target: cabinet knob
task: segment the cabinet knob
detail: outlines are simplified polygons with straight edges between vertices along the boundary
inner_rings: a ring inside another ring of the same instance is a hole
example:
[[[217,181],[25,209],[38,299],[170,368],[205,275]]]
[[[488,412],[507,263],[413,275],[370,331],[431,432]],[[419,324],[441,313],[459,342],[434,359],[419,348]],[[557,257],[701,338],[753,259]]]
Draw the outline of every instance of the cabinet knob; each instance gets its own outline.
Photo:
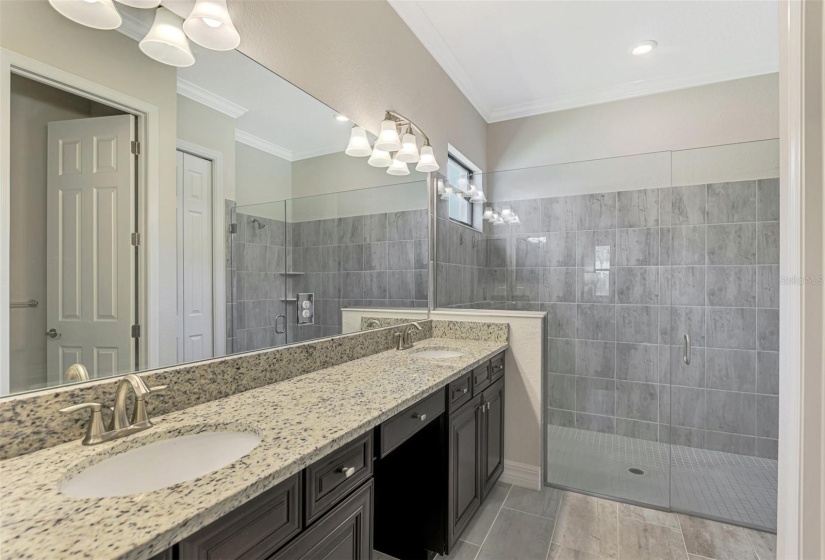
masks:
[[[421,421],[425,421],[427,417],[427,415],[425,414],[416,414],[413,416]]]
[[[340,472],[345,476],[343,477],[348,478],[352,476],[355,472],[355,468],[353,467],[341,467]]]

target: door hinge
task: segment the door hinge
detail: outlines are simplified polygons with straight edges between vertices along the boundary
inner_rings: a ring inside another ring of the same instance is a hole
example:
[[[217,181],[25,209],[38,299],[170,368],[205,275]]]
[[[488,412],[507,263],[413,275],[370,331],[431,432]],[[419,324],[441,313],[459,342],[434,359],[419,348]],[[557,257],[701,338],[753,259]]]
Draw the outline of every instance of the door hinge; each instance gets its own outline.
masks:
[[[131,141],[131,153],[135,155],[140,155],[141,151],[141,145],[139,141]]]
[[[141,334],[141,328],[140,324],[135,324],[131,326],[131,337],[134,338],[140,338]]]
[[[136,247],[140,245],[140,233],[138,232],[133,232],[131,235],[131,245]]]

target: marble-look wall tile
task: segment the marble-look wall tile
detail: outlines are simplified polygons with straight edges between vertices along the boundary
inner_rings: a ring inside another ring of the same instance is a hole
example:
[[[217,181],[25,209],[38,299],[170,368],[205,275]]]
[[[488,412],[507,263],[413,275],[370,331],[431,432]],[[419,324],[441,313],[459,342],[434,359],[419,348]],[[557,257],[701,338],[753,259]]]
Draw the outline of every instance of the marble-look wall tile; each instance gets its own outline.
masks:
[[[616,292],[616,302],[622,304],[632,304],[655,305],[660,304],[659,289],[659,267],[621,267],[616,270],[617,281]]]
[[[684,364],[684,345],[660,345],[660,382],[681,386],[702,388],[706,387],[706,349],[701,347],[692,347],[691,352],[691,365]]]
[[[661,248],[660,259],[662,265],[704,265],[706,261],[706,248],[707,226],[701,225],[660,228],[660,244]]]
[[[756,310],[743,308],[712,308],[707,308],[707,326],[708,346],[717,348],[756,350]]]
[[[706,430],[704,437],[704,448],[711,450],[744,455],[755,455],[756,447],[756,438],[752,436]]]
[[[756,395],[756,433],[757,437],[778,439],[778,417],[779,413],[778,396],[762,395]]]
[[[663,390],[661,400],[666,403],[663,418],[670,418],[672,425],[694,428],[705,428],[705,391],[701,389],[676,386],[671,386],[669,390]],[[669,407],[667,402],[669,399]]]
[[[645,382],[658,382],[658,346],[653,344],[619,343],[616,346],[616,378],[621,380]]]
[[[669,191],[671,200],[671,217],[670,221],[673,226],[693,225],[706,223],[706,189],[705,185],[698,185],[696,186],[689,186],[673,187],[667,190]]]
[[[617,228],[659,227],[659,192],[663,189],[645,189],[643,190],[623,191],[617,192]]]
[[[622,342],[645,343],[655,344],[658,339],[658,307],[654,306],[632,305],[617,305],[616,310],[616,340]]]
[[[757,259],[759,264],[779,264],[780,253],[779,246],[779,222],[761,222],[757,224]]]
[[[705,305],[705,286],[706,266],[665,266],[660,268],[660,292],[659,305],[700,306]]]
[[[663,344],[683,345],[685,333],[690,336],[692,345],[698,347],[705,347],[705,307],[671,306],[659,306],[659,342]]]
[[[615,378],[616,343],[612,342],[581,340],[576,341],[576,363],[575,374],[581,376],[590,377]]]
[[[542,219],[542,231],[550,232],[573,231],[577,229],[577,197],[572,196],[541,199]]]
[[[737,224],[709,225],[707,233],[707,262],[711,265],[749,265],[756,264],[756,224],[752,223]]]
[[[579,195],[577,202],[577,212],[578,218],[577,222],[579,230],[590,230],[611,229],[616,227],[616,193],[600,193],[596,194]]]
[[[779,391],[779,352],[757,352],[757,392],[761,394],[778,395]]]
[[[779,179],[762,179],[757,182],[757,191],[758,221],[778,221],[780,218],[780,200]]]
[[[598,378],[582,377],[576,376],[576,403],[577,411],[580,412],[605,416],[615,416],[615,400],[614,396],[615,388],[615,380]]]
[[[547,371],[553,373],[559,373],[572,375],[576,373],[576,340],[570,339],[548,338],[547,360]]]
[[[756,266],[708,266],[706,278],[707,285],[706,302],[708,306],[727,307],[754,307],[756,303]]]
[[[609,252],[609,264],[611,268],[618,264],[616,245],[616,230],[596,230],[594,231],[582,231],[577,233],[577,266],[585,268],[592,269],[596,268],[597,258],[601,258],[605,252]],[[598,268],[605,268],[603,265]],[[610,249],[603,249],[605,247]]]
[[[707,224],[717,224],[747,222],[756,222],[756,208],[757,204],[756,181],[743,181],[728,183],[707,184]]]
[[[566,375],[550,373],[545,376],[546,382],[546,406],[554,408],[575,411],[575,406],[576,377],[572,375]]]
[[[617,417],[653,422],[658,419],[658,394],[657,385],[653,383],[642,383],[626,381],[616,381],[616,413]]]
[[[778,265],[761,265],[757,267],[757,306],[763,308],[779,308],[780,274]]]
[[[615,434],[621,436],[652,441],[659,441],[659,426],[657,423],[634,420],[618,417],[616,420]]]
[[[615,306],[611,305],[595,304],[577,304],[576,333],[575,338],[590,340],[616,341],[616,313]]]
[[[611,434],[615,433],[615,427],[616,417],[577,412],[575,415],[575,427],[584,430]]]
[[[776,460],[778,459],[778,439],[756,438],[756,456],[758,457]]]
[[[576,279],[578,301],[582,303],[602,303],[607,304],[615,302],[616,286],[616,269],[612,270],[596,270],[584,268],[578,268],[576,271]]]
[[[576,268],[547,268],[542,270],[541,276],[542,280],[541,288],[540,301],[545,302],[576,302]]]
[[[706,360],[707,382],[709,388],[714,389],[754,393],[757,386],[756,374],[757,364],[756,351],[715,349],[707,349]]]
[[[779,311],[776,309],[759,309],[757,316],[757,333],[758,341],[757,345],[759,350],[774,351],[779,351]]]
[[[707,416],[706,429],[715,431],[755,436],[756,395],[754,394],[726,391],[708,390],[706,394],[707,404]]]
[[[576,238],[577,234],[574,232],[549,232],[545,234],[546,239],[546,243],[540,246],[542,254],[541,266],[548,267],[572,267],[576,266]]]
[[[634,229],[618,229],[618,257],[617,261],[619,266],[655,266],[659,264],[659,228],[638,228]]]
[[[549,337],[574,339],[577,338],[577,305],[569,303],[551,303],[543,305],[547,313],[547,332]]]

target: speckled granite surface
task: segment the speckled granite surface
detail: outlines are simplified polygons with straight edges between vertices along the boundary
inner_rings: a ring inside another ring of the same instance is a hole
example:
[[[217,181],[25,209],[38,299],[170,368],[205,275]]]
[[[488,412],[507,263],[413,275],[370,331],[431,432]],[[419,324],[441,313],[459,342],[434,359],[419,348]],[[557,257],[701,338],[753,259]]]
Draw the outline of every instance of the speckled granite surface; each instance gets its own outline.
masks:
[[[95,558],[147,558],[187,536],[438,389],[507,347],[506,343],[436,337],[419,343],[409,351],[385,351],[303,375],[155,418],[153,429],[99,446],[83,447],[76,441],[0,462],[2,496],[0,546],[3,558]],[[245,457],[209,475],[165,489],[126,498],[84,499],[67,498],[57,492],[59,481],[79,468],[153,439],[205,429],[220,429],[222,425],[235,429],[249,429],[262,437],[262,443]],[[416,358],[414,352],[426,347],[455,348],[466,355],[441,361]],[[321,342],[331,345],[304,359],[338,361],[337,352],[347,353],[346,343],[339,338]]]
[[[493,323],[481,322],[459,321],[431,320],[432,336],[436,338],[447,338],[473,340],[496,342],[507,342],[509,333],[509,325],[505,323]]]
[[[168,385],[168,391],[153,395],[147,399],[148,412],[152,417],[187,408],[374,354],[394,347],[394,335],[400,328],[389,327],[261,351],[236,355],[180,366],[148,371],[140,374],[149,386]],[[71,385],[0,399],[0,460],[18,456],[82,438],[88,418],[88,413],[58,414],[61,408],[84,402],[97,402],[111,406],[118,378],[110,378],[95,382]],[[419,321],[423,330],[414,332],[414,340],[432,338],[431,320]]]

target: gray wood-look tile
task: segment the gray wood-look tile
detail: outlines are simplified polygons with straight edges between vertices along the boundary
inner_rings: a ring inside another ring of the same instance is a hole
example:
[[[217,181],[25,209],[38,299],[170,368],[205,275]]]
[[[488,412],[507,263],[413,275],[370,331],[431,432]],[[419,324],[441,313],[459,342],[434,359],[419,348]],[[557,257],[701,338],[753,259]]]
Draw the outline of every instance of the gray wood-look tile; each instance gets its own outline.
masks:
[[[580,376],[590,377],[615,378],[615,367],[616,345],[614,342],[583,340],[576,340],[576,374]]]
[[[662,266],[660,270],[661,285],[660,290],[659,305],[701,306],[705,305],[705,276],[706,268],[702,266]]]
[[[655,344],[658,339],[658,306],[632,305],[618,305],[616,309],[616,340],[622,342],[645,343]]]
[[[548,338],[547,370],[552,373],[575,374],[576,362],[576,341],[573,339],[568,339]]]
[[[532,560],[546,558],[548,553],[554,524],[554,520],[503,508],[499,513],[477,556],[477,560],[500,560],[505,558],[509,560]]]
[[[611,416],[607,416],[577,412],[575,416],[576,428],[593,432],[598,432],[610,434],[615,434],[615,428],[616,418]]]
[[[716,522],[680,514],[678,516],[688,553],[697,555],[716,560],[755,560],[757,557],[750,543],[746,529]]]
[[[706,221],[706,185],[696,185],[694,186],[688,186],[674,187],[669,189],[672,202],[671,211],[671,223],[674,225],[687,225],[704,224]]]
[[[538,491],[517,486],[513,486],[504,503],[504,507],[525,513],[528,513],[542,517],[553,519],[557,517],[558,512],[564,492],[555,488],[545,487]]]
[[[706,261],[706,251],[707,225],[692,225],[679,227],[661,228],[660,235],[660,243],[661,249],[660,256],[661,264],[680,265],[704,265]]]
[[[775,560],[777,555],[776,550],[777,536],[773,534],[749,529],[745,529],[751,543],[759,559],[760,560]]]
[[[511,490],[511,485],[499,482],[494,487],[462,535],[461,539],[470,543],[481,546],[502,506],[508,494]]]
[[[576,290],[577,282],[576,278],[577,268],[543,268],[541,274],[542,280],[540,298],[541,302],[576,302]]]
[[[660,233],[659,228],[637,228],[633,229],[619,229],[617,238],[618,250],[618,266],[655,266],[659,264]]]
[[[778,418],[779,414],[778,405],[778,396],[766,395],[756,395],[756,435],[762,438],[767,438],[778,439]]]
[[[611,379],[576,377],[576,411],[581,412],[606,416],[615,416],[615,381]]]
[[[616,381],[616,417],[653,422],[658,419],[658,394],[657,385],[653,383],[643,383],[627,381]]]
[[[616,193],[598,193],[594,194],[581,195],[577,197],[577,226],[579,230],[589,230],[608,229],[616,227]]]
[[[660,377],[659,382],[688,387],[706,387],[706,349],[701,347],[693,347],[691,353],[691,365],[684,364],[684,345],[673,345],[667,346],[661,345],[660,366]],[[669,357],[669,362],[665,361],[665,357]]]
[[[728,391],[707,390],[706,394],[707,406],[707,413],[706,428],[710,430],[751,436],[755,435],[756,401],[756,395],[751,393],[743,393]]]
[[[558,409],[575,410],[575,376],[564,374],[549,373],[545,375],[546,393],[546,406]]]
[[[659,226],[659,193],[661,189],[644,189],[631,191],[621,191],[617,193],[617,228],[655,227]]]
[[[653,344],[620,343],[616,344],[616,378],[622,380],[648,382],[656,382],[658,378],[658,346]]]
[[[764,308],[779,308],[779,265],[761,265],[757,267],[757,306]]]
[[[541,199],[542,219],[542,231],[550,232],[569,231],[573,231],[577,229],[577,196],[562,197],[547,198]]]
[[[637,560],[667,560],[688,559],[681,531],[628,518],[620,517],[619,522],[619,558],[625,558]]]
[[[549,303],[542,306],[547,313],[547,333],[549,337],[565,338],[574,339],[577,337],[577,304],[567,303]]]
[[[615,430],[616,435],[651,441],[659,441],[659,433],[658,424],[652,422],[648,422],[623,418],[617,418]]]
[[[714,224],[744,222],[756,222],[757,206],[756,181],[743,181],[738,182],[708,184],[707,189],[707,223]]]
[[[752,350],[756,349],[756,310],[744,308],[716,308],[708,307],[707,312],[707,330],[708,346],[716,348],[723,348]]]
[[[758,326],[757,331],[758,343],[757,345],[759,350],[772,351],[779,351],[779,309],[759,309],[757,315]]]
[[[706,279],[707,285],[707,305],[723,307],[756,307],[756,267],[752,265],[746,266],[708,266]]]
[[[616,266],[618,262],[617,258],[616,241],[616,229],[609,230],[581,231],[577,233],[577,266],[592,269],[596,267],[596,255],[597,247],[609,247],[609,263],[611,267]]]
[[[364,245],[364,257],[363,270],[368,271],[383,271],[388,270],[388,242],[376,242],[374,243],[368,243]],[[411,265],[408,270],[412,268]]]
[[[670,422],[675,426],[694,428],[705,428],[705,405],[704,390],[694,388],[675,386],[671,386],[669,390],[660,391],[661,401],[664,405],[661,411],[661,418],[670,418]]]
[[[619,516],[637,521],[659,525],[672,529],[681,530],[676,514],[628,504],[619,503]]]
[[[659,304],[659,267],[621,267],[616,269],[616,303],[654,305]]]
[[[615,269],[611,271],[595,270],[586,268],[577,268],[576,273],[577,301],[581,303],[614,303],[616,290],[615,286],[617,273]],[[546,269],[549,270],[561,270],[559,269]]]
[[[609,558],[618,558],[618,511],[616,503],[593,497],[570,493],[565,493],[560,508],[553,537],[553,542],[560,545]]]
[[[616,311],[614,305],[592,304],[577,304],[576,333],[575,337],[580,339],[595,340],[614,341],[616,337]]]
[[[712,225],[707,226],[707,263],[711,265],[723,265],[727,264],[738,265],[757,264],[756,224],[752,223]],[[772,264],[769,260],[762,264]]]
[[[757,357],[755,351],[716,349],[711,349],[706,350],[706,371],[708,388],[732,391],[748,392],[752,393],[756,391],[756,373]]]
[[[540,246],[542,253],[542,266],[549,267],[571,267],[576,266],[576,232],[549,232],[542,235],[546,238],[546,242]]]
[[[604,560],[606,557],[581,551],[566,547],[553,543],[551,545],[547,560]]]
[[[756,445],[756,438],[752,436],[707,430],[706,429],[704,439],[706,449],[744,455],[755,455]]]
[[[779,264],[780,253],[779,246],[779,222],[761,222],[757,224],[757,259],[759,264]]]
[[[513,266],[518,267],[536,267],[543,266],[543,248],[541,244],[528,242],[528,239],[534,237],[534,235],[528,234],[520,234],[511,237],[514,248],[514,259]]]
[[[780,200],[779,179],[763,179],[758,181],[757,192],[758,215],[757,217],[758,221],[778,221],[780,218]]]
[[[779,387],[779,356],[778,352],[757,352],[757,392],[763,394],[778,395]]]

